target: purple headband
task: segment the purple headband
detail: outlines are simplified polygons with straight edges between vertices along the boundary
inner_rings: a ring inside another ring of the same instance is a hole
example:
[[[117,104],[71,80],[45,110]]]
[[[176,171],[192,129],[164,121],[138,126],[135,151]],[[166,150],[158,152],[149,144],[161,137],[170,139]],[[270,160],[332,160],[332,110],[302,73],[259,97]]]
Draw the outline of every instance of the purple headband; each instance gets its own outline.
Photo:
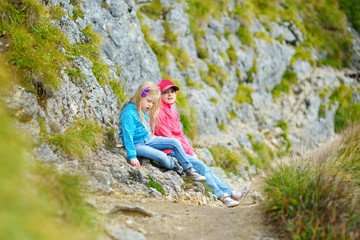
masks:
[[[142,97],[146,97],[148,90],[149,92],[149,87],[146,87],[143,91],[141,95]]]

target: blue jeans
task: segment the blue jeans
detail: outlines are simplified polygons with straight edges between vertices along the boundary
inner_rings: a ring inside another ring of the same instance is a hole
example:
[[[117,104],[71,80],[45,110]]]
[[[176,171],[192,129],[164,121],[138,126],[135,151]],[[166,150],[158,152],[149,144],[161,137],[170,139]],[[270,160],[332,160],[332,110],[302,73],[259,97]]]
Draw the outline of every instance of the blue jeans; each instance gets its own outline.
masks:
[[[186,154],[187,157],[197,172],[201,175],[206,177],[206,183],[213,192],[216,197],[220,197],[223,193],[227,193],[230,197],[232,193],[232,189],[224,184],[224,183],[215,176],[212,171],[205,163],[198,159],[190,155]],[[173,156],[174,156],[174,152],[172,152],[168,155]]]
[[[179,140],[173,138],[169,138],[157,136],[150,136],[142,141],[135,144],[134,143],[137,154],[137,156],[147,158],[153,160],[157,162],[162,166],[168,169],[172,169],[174,166],[174,162],[161,150],[165,150],[169,149],[173,150],[174,157],[179,161],[185,171],[193,167],[185,153],[183,149]]]

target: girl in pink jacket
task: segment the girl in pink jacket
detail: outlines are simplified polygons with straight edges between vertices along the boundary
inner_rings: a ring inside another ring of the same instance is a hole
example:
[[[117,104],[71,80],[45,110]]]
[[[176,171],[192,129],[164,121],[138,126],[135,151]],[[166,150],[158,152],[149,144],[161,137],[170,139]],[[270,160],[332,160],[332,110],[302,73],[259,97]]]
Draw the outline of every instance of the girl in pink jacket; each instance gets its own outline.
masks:
[[[230,207],[238,205],[248,192],[250,188],[250,184],[247,184],[246,187],[239,191],[234,191],[215,176],[207,165],[200,160],[199,160],[192,147],[186,139],[181,129],[178,114],[172,107],[176,100],[176,94],[179,89],[173,82],[167,79],[162,79],[157,85],[161,92],[161,106],[156,123],[154,133],[156,136],[171,137],[179,140],[185,152],[188,159],[199,174],[206,177],[206,182],[209,187],[214,193],[214,194],[225,206]],[[172,157],[173,153],[172,150],[165,150],[164,152]]]

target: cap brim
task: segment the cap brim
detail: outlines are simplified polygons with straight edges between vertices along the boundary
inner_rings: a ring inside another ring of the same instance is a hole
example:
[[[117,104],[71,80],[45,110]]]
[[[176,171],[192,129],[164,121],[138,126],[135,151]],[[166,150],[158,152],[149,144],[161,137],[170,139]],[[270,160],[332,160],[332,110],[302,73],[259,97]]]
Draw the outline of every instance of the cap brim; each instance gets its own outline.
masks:
[[[177,92],[179,89],[179,87],[175,85],[170,85],[172,86],[169,86],[160,93],[163,93],[167,91],[167,90],[173,87],[173,89],[174,87]]]

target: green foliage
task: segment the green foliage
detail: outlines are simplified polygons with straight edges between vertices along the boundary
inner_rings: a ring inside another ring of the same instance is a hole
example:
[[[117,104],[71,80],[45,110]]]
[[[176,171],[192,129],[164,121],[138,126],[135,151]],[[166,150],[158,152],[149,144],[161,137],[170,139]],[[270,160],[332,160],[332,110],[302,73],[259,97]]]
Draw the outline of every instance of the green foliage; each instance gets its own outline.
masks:
[[[279,120],[275,126],[278,127],[279,127],[285,132],[282,134],[281,135],[287,143],[286,149],[285,152],[279,152],[278,155],[284,155],[284,154],[289,152],[292,145],[289,139],[288,138],[287,134],[288,130],[288,125],[285,121],[281,120]]]
[[[186,0],[189,7],[186,11],[189,17],[190,24],[190,28],[195,40],[195,44],[197,49],[198,55],[199,58],[204,59],[208,56],[208,52],[201,42],[201,38],[205,35],[205,31],[203,30],[201,26],[206,25],[209,21],[211,16],[220,19],[221,14],[225,9],[229,2],[228,0],[211,0],[207,1],[195,0]]]
[[[226,125],[223,123],[222,123],[218,125],[218,127],[221,131],[225,131],[226,133],[227,130]]]
[[[237,89],[237,93],[235,97],[234,96],[234,101],[241,104],[246,102],[252,104],[252,101],[251,94],[254,90],[249,86],[241,84],[239,84]]]
[[[233,119],[237,117],[237,114],[235,112],[232,111],[228,112],[228,113],[230,117],[230,119]]]
[[[171,25],[169,23],[165,22],[164,21],[163,26],[165,30],[164,37],[165,41],[169,43],[171,45],[176,45],[178,42],[178,38],[177,40],[178,34],[173,33],[171,30]]]
[[[110,80],[109,85],[112,89],[114,93],[117,97],[118,101],[118,105],[119,105],[127,99],[127,97],[124,92],[123,88],[119,82],[113,79],[114,80]]]
[[[150,180],[148,184],[145,185],[148,187],[150,187],[155,189],[163,195],[165,195],[165,192],[161,184],[153,180],[153,179],[149,174],[148,176]]]
[[[243,161],[239,155],[237,153],[229,151],[226,147],[223,146],[219,144],[215,146],[210,148],[209,150],[214,158],[216,165],[221,167],[222,168],[226,171],[234,173],[235,175],[239,175],[237,168],[239,167],[239,166]]]
[[[247,82],[248,82],[252,83],[254,79],[254,75],[258,74],[257,73],[257,62],[255,58],[253,61],[253,65],[251,69],[247,72],[248,77]]]
[[[297,74],[292,72],[288,70],[286,70],[283,76],[280,84],[275,87],[272,91],[272,97],[275,99],[280,97],[282,93],[284,93],[289,94],[290,92],[291,87],[289,86],[292,84],[296,84],[297,82]]]
[[[108,85],[110,81],[108,77],[109,72],[109,68],[106,64],[101,61],[99,45],[101,44],[102,37],[94,31],[89,24],[82,32],[88,41],[87,42],[74,45],[72,50],[74,55],[82,55],[89,59],[93,64],[92,71],[98,82],[102,85]]]
[[[190,77],[187,77],[186,80],[186,85],[192,88],[198,88],[197,83],[196,85],[196,81],[195,83]]]
[[[160,19],[159,18],[163,15],[166,10],[166,8],[162,6],[161,1],[159,0],[154,0],[153,2],[152,0],[150,4],[143,5],[140,9],[140,11],[147,15],[150,18],[154,20]]]
[[[209,69],[207,73],[203,71],[200,71],[200,74],[202,78],[202,80],[212,87],[214,87],[218,93],[219,92],[220,92],[224,84],[224,82],[228,81],[228,74],[220,67],[214,64],[207,63],[208,69]]]
[[[240,26],[236,34],[237,34],[237,36],[241,42],[243,44],[253,48],[255,47],[255,43],[253,39],[249,30],[245,27]]]
[[[230,41],[230,47],[226,52],[230,60],[230,63],[233,65],[235,65],[237,61],[237,58],[235,49],[232,43]]]
[[[255,32],[253,37],[256,38],[258,38],[266,41],[267,42],[272,43],[273,41],[274,40],[270,37],[264,32]]]
[[[270,161],[274,159],[275,157],[275,155],[273,151],[264,143],[253,139],[251,141],[254,152],[258,155],[254,158],[252,163],[249,159],[249,161],[251,164],[256,166],[257,167],[262,169],[270,166]]]
[[[358,32],[360,32],[360,4],[359,0],[339,0],[339,4],[341,8],[345,13],[346,14],[348,19],[351,23],[354,29]]]
[[[314,67],[316,64],[315,62],[312,58],[312,52],[308,50],[305,49],[304,46],[300,45],[295,48],[296,52],[293,56],[291,60],[291,61],[290,65],[293,66],[296,60],[300,59],[305,61],[309,61],[312,66]]]
[[[94,122],[87,121],[79,119],[75,121],[73,125],[68,128],[65,133],[51,136],[47,139],[47,142],[57,147],[61,151],[67,155],[82,159],[83,159],[102,142],[103,135],[101,131],[101,128],[98,123]]]
[[[187,52],[180,48],[176,47],[169,46],[168,49],[169,51],[174,57],[175,58],[177,67],[182,71],[187,68],[188,68],[191,62],[192,62],[190,57]]]
[[[360,116],[360,103],[355,103],[357,104],[352,103],[352,91],[346,85],[342,84],[339,87],[334,90],[330,96],[330,99],[332,102],[336,101],[340,104],[339,105],[338,109],[336,110],[335,119],[335,132],[339,132],[346,127],[352,123],[354,123],[359,122]]]
[[[298,29],[305,35],[307,40],[300,44],[299,48],[307,48],[305,47],[315,48],[327,54],[326,58],[318,62],[319,65],[329,65],[337,68],[346,67],[351,59],[351,36],[347,30],[345,24],[346,20],[344,12],[348,15],[348,17],[355,27],[359,25],[359,16],[358,11],[359,7],[358,0],[344,0],[340,1],[330,0],[311,1],[305,0],[290,0],[285,1],[272,0],[270,1],[264,0],[247,1],[238,1],[233,14],[242,22],[242,26],[249,26],[252,18],[255,16],[262,22],[265,27],[269,21],[279,22],[284,21],[295,23]],[[248,46],[253,46],[249,43],[252,42],[250,33],[243,33],[248,30],[243,27],[238,32],[238,36],[242,43]],[[299,20],[298,16],[301,16],[302,21]],[[309,61],[314,65],[314,61]],[[242,36],[246,39],[241,39]]]
[[[352,124],[353,123],[358,123],[360,119],[360,103],[356,103],[358,104],[352,104],[346,107],[338,108],[336,112],[335,119],[335,132],[339,132],[346,127]]]
[[[13,66],[16,70],[22,83],[28,91],[36,92],[33,82],[40,82],[52,88],[58,88],[60,84],[58,77],[62,68],[64,67],[67,61],[66,57],[61,52],[61,48],[68,48],[69,44],[60,31],[50,24],[51,17],[47,9],[35,0],[16,0],[12,1],[0,1],[0,10],[3,14],[0,15],[0,32],[3,37],[11,46],[4,56],[8,63]]]
[[[325,118],[326,106],[327,105],[321,104],[320,104],[318,112],[318,117],[321,118]]]
[[[74,6],[72,19],[73,19],[75,22],[77,18],[84,18],[84,12],[81,10],[80,5],[81,4],[83,0],[71,0],[70,3],[71,4]]]
[[[29,158],[31,149],[28,137],[14,129],[12,118],[7,115],[7,111],[0,101],[0,160],[1,164],[0,173],[0,187],[1,191],[0,206],[0,239],[54,240],[69,239],[79,240],[86,239],[98,239],[96,231],[97,227],[89,222],[95,220],[96,216],[90,214],[90,210],[86,209],[86,205],[78,190],[78,182],[71,176],[56,173],[39,166],[34,160]],[[5,73],[2,63],[0,65],[0,86],[3,91],[8,87],[7,83],[16,76],[10,76]],[[51,178],[51,183],[46,180]]]
[[[218,100],[214,97],[213,97],[209,99],[210,101],[216,104],[217,104]]]
[[[313,157],[295,162],[287,166],[281,165],[278,170],[274,170],[272,174],[266,181],[267,186],[265,190],[270,200],[266,203],[266,208],[269,213],[271,218],[285,230],[290,238],[295,239],[357,239],[360,235],[360,231],[358,227],[360,223],[360,217],[359,200],[354,196],[359,190],[360,168],[359,164],[360,154],[360,150],[358,142],[360,135],[359,126],[354,129],[350,129],[339,147],[330,149],[319,157]]]

